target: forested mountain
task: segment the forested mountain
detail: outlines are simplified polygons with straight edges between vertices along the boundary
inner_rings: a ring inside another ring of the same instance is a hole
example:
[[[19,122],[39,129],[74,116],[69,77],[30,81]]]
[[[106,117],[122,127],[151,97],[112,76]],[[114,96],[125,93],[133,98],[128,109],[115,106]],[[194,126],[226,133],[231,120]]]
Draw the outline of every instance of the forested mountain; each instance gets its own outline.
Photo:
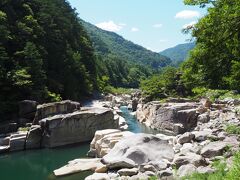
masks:
[[[180,44],[174,47],[170,48],[167,49],[159,53],[170,58],[173,62],[174,63],[182,62],[187,59],[188,56],[191,49],[192,50],[195,46],[195,42],[190,43]]]
[[[97,85],[96,80],[97,75],[96,71],[94,51],[88,36],[85,30],[80,23],[75,12],[65,0],[2,0],[0,3],[0,92],[0,113],[6,115],[8,111],[14,111],[19,100],[28,99],[36,100],[40,102],[55,100],[60,98],[77,100],[84,96],[90,95]]]
[[[103,30],[93,25],[82,20],[81,22],[86,29],[93,43],[93,45],[98,54],[105,56],[109,56],[109,55],[118,57],[129,62],[134,62],[139,64],[148,65],[156,69],[160,67],[163,67],[171,63],[170,59],[164,56],[146,49],[127,40],[117,34],[116,33]]]

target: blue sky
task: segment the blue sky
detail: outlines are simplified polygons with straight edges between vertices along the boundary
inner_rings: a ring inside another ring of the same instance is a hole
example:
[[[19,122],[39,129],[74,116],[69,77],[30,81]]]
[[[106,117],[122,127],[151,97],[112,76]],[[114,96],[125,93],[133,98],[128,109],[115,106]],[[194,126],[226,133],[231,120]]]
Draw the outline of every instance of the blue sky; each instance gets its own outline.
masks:
[[[135,43],[154,51],[159,52],[165,49],[187,41],[191,36],[182,34],[181,29],[188,24],[193,24],[202,16],[206,13],[207,10],[196,7],[184,5],[183,0],[69,0],[70,4],[76,9],[82,19],[91,23],[103,29],[116,32],[125,38]]]

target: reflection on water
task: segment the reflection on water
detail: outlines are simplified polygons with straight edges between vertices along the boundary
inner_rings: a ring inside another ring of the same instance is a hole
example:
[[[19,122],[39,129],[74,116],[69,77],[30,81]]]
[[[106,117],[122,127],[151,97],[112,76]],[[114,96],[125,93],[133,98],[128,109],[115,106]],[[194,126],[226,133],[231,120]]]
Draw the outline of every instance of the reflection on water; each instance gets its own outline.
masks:
[[[24,151],[20,152],[3,155],[0,156],[0,180],[82,180],[92,172],[87,172],[75,174],[74,175],[57,178],[54,175],[52,171],[62,166],[66,165],[68,161],[72,160],[77,158],[86,157],[86,154],[89,149],[89,143],[85,143],[78,145],[74,146],[55,149],[44,149],[28,151]],[[129,131],[136,133],[150,133],[154,134],[158,133],[158,132],[143,125],[139,123],[133,115],[132,116],[126,107],[120,107],[123,112],[123,116],[126,120],[129,127]]]

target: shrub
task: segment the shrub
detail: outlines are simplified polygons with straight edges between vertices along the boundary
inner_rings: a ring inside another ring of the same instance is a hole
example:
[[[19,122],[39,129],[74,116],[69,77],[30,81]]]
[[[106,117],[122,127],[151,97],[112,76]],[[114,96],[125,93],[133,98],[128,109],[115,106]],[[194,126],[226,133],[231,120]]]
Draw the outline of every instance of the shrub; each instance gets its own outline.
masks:
[[[226,129],[226,133],[227,132],[230,134],[238,134],[239,136],[240,132],[240,127],[239,127],[236,125],[228,125]]]
[[[118,94],[131,94],[134,90],[133,89],[125,88],[116,88],[111,86],[107,87],[109,88],[108,92],[109,90],[109,93]]]
[[[204,87],[195,87],[197,88],[193,88],[192,91],[196,99],[197,98],[204,97],[208,98],[213,101],[217,99],[218,99],[222,100],[226,98],[239,99],[240,97],[240,95],[238,94],[236,94],[232,91],[226,90],[212,89],[208,89]]]

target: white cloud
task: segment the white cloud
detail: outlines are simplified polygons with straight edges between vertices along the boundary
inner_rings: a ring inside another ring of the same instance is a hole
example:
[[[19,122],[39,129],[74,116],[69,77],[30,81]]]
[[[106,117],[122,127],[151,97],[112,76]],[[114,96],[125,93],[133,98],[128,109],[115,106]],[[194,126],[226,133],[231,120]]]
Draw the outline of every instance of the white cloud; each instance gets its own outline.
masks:
[[[186,28],[194,26],[197,22],[198,21],[193,21],[187,24],[183,25],[183,29],[187,29]]]
[[[190,19],[196,17],[200,17],[200,13],[197,11],[186,10],[182,11],[176,14],[175,18],[182,19]]]
[[[109,31],[115,32],[119,31],[124,27],[122,26],[126,26],[127,25],[122,23],[118,24],[117,24],[112,21],[107,21],[109,22],[104,22],[96,24],[96,26],[104,30]]]
[[[135,27],[131,28],[132,33],[133,32],[135,32],[139,31],[139,29]]]
[[[160,28],[164,25],[160,24],[154,24],[153,27],[156,28]]]

